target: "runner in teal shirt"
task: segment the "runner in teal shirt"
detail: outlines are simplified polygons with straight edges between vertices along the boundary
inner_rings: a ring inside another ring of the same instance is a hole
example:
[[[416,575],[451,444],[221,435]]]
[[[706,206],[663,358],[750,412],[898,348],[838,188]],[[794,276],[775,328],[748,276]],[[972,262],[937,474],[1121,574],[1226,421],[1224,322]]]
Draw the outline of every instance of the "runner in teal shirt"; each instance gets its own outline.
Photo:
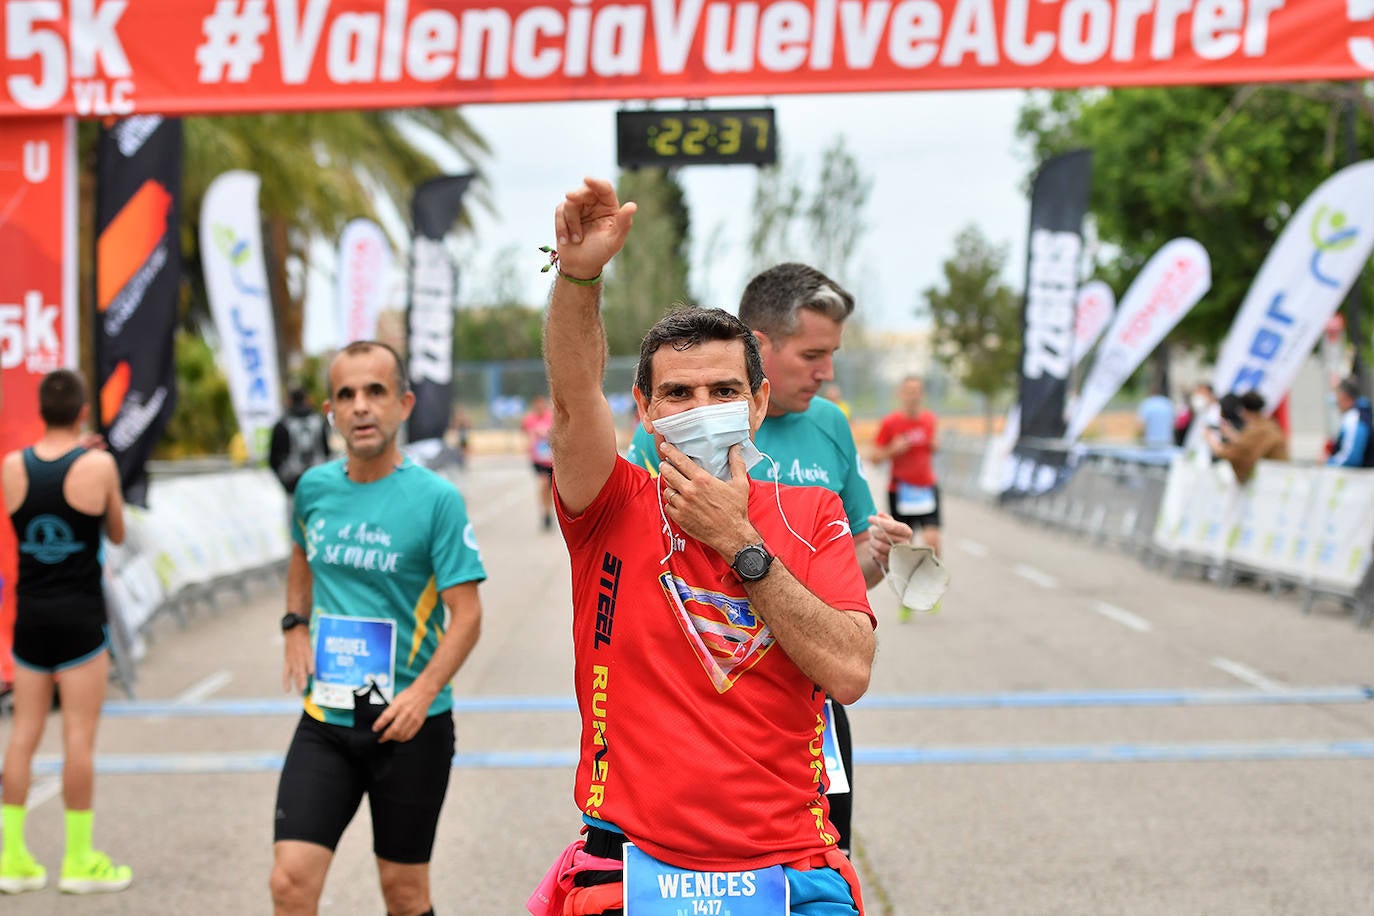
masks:
[[[372,483],[354,483],[345,476],[343,459],[309,469],[296,490],[292,538],[305,552],[313,577],[311,626],[317,661],[331,655],[317,643],[334,618],[389,620],[396,635],[385,677],[393,684],[378,684],[388,696],[406,689],[429,662],[446,628],[446,612],[439,600],[439,593],[459,583],[484,581],[486,576],[463,499],[451,483],[407,458],[389,475]],[[306,709],[314,718],[336,725],[353,726],[353,710],[333,708],[312,701],[318,671],[306,696]],[[452,686],[445,684],[426,713],[432,716],[452,709]],[[336,653],[343,666],[362,670],[352,653]],[[369,673],[379,670],[377,656],[371,655]],[[362,632],[356,625],[349,628],[352,639]]]
[[[429,871],[439,816],[451,777],[455,744],[451,682],[479,639],[482,609],[477,585],[486,577],[463,499],[452,484],[405,458],[397,438],[416,401],[403,360],[389,345],[374,341],[358,341],[345,346],[330,363],[328,418],[345,444],[346,458],[306,471],[295,491],[283,634],[283,686],[305,692],[304,708],[281,769],[274,809],[273,867],[269,883],[275,912],[317,912],[336,845],[365,797],[368,801],[379,881],[387,912],[432,912]]]

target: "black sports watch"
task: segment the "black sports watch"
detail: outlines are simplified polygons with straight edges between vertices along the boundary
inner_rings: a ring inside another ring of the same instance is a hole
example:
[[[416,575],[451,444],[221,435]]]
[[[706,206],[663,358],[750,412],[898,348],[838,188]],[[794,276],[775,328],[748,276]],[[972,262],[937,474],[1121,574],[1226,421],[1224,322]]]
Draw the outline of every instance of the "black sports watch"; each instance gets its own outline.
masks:
[[[309,617],[294,613],[286,613],[281,620],[281,630],[285,632],[293,629],[299,625],[309,626],[310,621]]]
[[[730,566],[742,581],[749,582],[761,580],[767,575],[774,557],[763,544],[752,544],[741,548],[736,554]]]

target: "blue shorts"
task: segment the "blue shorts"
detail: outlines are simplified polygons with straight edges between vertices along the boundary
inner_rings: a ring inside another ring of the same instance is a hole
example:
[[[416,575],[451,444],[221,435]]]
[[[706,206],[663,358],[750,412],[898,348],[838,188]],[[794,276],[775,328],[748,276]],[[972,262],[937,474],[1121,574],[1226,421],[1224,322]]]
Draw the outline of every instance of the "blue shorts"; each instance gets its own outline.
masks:
[[[820,868],[807,871],[800,871],[784,866],[784,872],[789,884],[791,905],[789,910],[793,916],[858,916],[849,885],[843,876],[833,868]]]

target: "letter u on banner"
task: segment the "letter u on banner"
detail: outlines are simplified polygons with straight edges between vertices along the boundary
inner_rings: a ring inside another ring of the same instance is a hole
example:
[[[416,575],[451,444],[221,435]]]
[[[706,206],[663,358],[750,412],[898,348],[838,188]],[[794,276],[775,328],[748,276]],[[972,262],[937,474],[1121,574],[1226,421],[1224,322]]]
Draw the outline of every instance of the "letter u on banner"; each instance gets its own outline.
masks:
[[[254,460],[265,457],[271,430],[281,411],[275,332],[264,258],[259,205],[260,176],[246,171],[229,171],[218,176],[208,188],[202,205],[199,240],[209,302],[220,339],[219,360],[229,382],[231,398],[246,448]]]

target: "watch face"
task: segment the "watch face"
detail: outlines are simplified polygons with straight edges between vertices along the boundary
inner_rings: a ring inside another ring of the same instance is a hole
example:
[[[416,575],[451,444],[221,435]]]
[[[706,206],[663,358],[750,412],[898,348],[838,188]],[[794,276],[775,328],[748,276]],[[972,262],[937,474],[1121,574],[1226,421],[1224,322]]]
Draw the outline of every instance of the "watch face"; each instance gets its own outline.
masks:
[[[760,579],[767,573],[771,563],[771,556],[760,546],[748,546],[740,551],[736,556],[734,566],[740,577],[748,581]]]

